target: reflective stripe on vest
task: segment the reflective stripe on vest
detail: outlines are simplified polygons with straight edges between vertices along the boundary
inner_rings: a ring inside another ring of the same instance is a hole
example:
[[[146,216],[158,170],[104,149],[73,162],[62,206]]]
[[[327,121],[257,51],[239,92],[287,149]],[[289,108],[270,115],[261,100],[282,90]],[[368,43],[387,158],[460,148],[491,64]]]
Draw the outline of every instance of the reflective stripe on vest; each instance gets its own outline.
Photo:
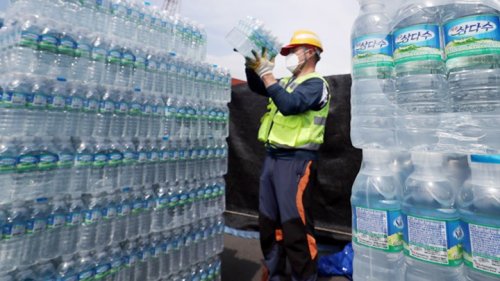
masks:
[[[329,93],[326,105],[321,109],[317,111],[309,110],[300,114],[295,115],[285,116],[279,112],[278,108],[270,98],[269,100],[268,111],[261,119],[261,125],[259,132],[258,139],[275,147],[293,149],[297,149],[318,150],[323,141],[326,122],[329,109],[330,97]],[[290,94],[302,83],[307,80],[313,78],[319,78],[323,81],[327,91],[329,92],[329,86],[325,79],[317,73],[313,73],[299,77],[292,82],[290,77],[280,80],[280,85]]]

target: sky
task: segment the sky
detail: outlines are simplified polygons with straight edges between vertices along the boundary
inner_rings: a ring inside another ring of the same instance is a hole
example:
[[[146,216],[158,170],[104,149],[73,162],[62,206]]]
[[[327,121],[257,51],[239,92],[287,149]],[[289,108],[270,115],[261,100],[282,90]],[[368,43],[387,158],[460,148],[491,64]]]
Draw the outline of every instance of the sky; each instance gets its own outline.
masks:
[[[294,31],[300,29],[308,29],[317,33],[322,41],[324,49],[322,60],[318,63],[317,71],[324,75],[345,74],[350,73],[350,29],[358,13],[359,6],[357,0],[222,0],[180,0],[180,15],[204,25],[208,35],[208,52],[207,61],[225,67],[229,68],[233,77],[245,80],[244,67],[244,58],[240,54],[233,52],[232,48],[225,38],[226,34],[242,19],[249,15],[264,21],[265,25],[283,44],[288,43]],[[284,64],[284,57],[278,55],[274,72],[277,77],[282,77],[290,74]],[[4,9],[9,0],[0,0],[0,11]],[[154,5],[161,6],[164,0],[151,0]]]
[[[318,72],[324,75],[345,74],[350,73],[350,29],[358,13],[359,8],[357,0],[243,0],[181,0],[180,15],[188,18],[204,25],[208,35],[208,61],[225,67],[229,68],[233,77],[245,80],[244,67],[244,59],[240,54],[233,52],[232,48],[225,38],[226,34],[237,24],[239,20],[248,16],[256,17],[263,21],[265,25],[283,44],[288,43],[294,31],[300,29],[309,29],[317,33],[322,41],[324,52],[317,68]],[[285,69],[284,57],[278,55],[274,72],[277,77],[281,77],[291,74]],[[164,0],[152,0],[155,4],[160,5]]]

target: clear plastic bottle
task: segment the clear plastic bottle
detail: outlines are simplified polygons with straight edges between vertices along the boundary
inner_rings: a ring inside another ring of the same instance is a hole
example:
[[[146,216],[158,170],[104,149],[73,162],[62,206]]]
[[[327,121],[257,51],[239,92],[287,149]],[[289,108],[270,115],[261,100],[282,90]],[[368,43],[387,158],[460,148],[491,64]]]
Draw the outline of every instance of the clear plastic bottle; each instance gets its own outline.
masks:
[[[107,40],[101,36],[97,36],[93,41],[92,46],[91,58],[87,72],[88,81],[91,81],[96,84],[101,84],[104,80],[104,74],[105,64],[107,53],[108,48],[109,48]]]
[[[56,75],[59,77],[63,77],[66,79],[72,79],[71,75],[73,70],[73,66],[74,66],[78,59],[76,52],[78,48],[77,36],[70,26],[64,26],[59,39],[59,46],[57,50],[56,65],[57,70]]]
[[[24,243],[25,245],[25,249],[24,256],[22,260],[26,262],[26,264],[32,264],[43,257],[45,245],[47,243],[47,239],[48,203],[48,199],[43,197],[42,197],[35,200],[30,207],[29,216],[30,216],[27,222],[26,232],[27,236]]]
[[[102,212],[101,207],[98,203],[97,199],[90,195],[86,195],[83,197],[84,203],[83,215],[84,217],[83,222],[80,233],[78,245],[78,251],[85,251],[90,249],[94,249],[96,245],[97,235],[97,227],[101,220],[102,216]]]
[[[400,208],[400,193],[402,189],[401,182],[398,174],[386,167],[394,161],[394,155],[389,151],[364,149],[363,154],[363,162],[362,167],[353,185],[351,201],[353,216],[353,247],[355,252],[354,267],[354,279],[359,280],[387,280],[391,278],[398,280],[402,279],[403,256],[402,251],[402,232],[403,228]]]
[[[443,48],[440,24],[441,20],[441,13],[440,0],[425,4],[419,0],[406,2],[404,7],[398,11],[397,24],[393,29],[394,39],[394,57],[396,77],[396,100],[399,107],[398,117],[396,122],[398,145],[406,149],[427,149],[435,147],[438,142],[437,130],[440,126],[441,114],[448,111],[448,92],[444,60]]]
[[[35,73],[39,75],[46,75],[50,77],[55,77],[58,71],[57,66],[57,54],[59,45],[60,31],[57,29],[61,26],[55,22],[51,20],[45,20],[39,24],[43,27],[39,35],[38,44],[37,61]]]
[[[441,280],[463,280],[462,259],[462,251],[461,244],[465,234],[460,224],[458,211],[456,207],[456,200],[458,193],[458,188],[453,186],[445,176],[444,163],[445,155],[434,152],[415,152],[411,155],[415,170],[406,181],[403,195],[402,208],[404,223],[404,248],[406,269],[404,277],[406,281]]]
[[[155,233],[150,236],[150,246],[149,244],[150,258],[147,267],[148,267],[147,271],[148,275],[147,280],[158,280],[160,276],[160,267],[161,245],[161,236],[159,233]]]
[[[63,232],[65,225],[67,216],[69,212],[64,196],[60,195],[55,195],[50,203],[50,210],[48,218],[48,225],[47,223],[48,233],[47,250],[44,254],[45,258],[52,259],[60,255],[64,251],[63,246],[68,245],[69,241],[67,240],[71,237],[63,236]]]
[[[31,73],[35,72],[37,66],[38,48],[38,40],[42,30],[38,18],[31,16],[20,20],[18,28],[20,29],[19,34],[18,43],[13,50],[8,53],[9,55],[5,63],[9,62],[12,67],[11,71],[16,72]]]
[[[67,80],[63,77],[57,77],[53,82],[53,88],[51,94],[47,100],[47,104],[48,110],[46,120],[46,130],[47,135],[54,136],[59,135],[63,135],[65,126],[68,122],[68,113],[65,109],[66,104],[66,100],[69,95],[69,90]]]
[[[500,208],[500,201],[498,198],[500,188],[498,184],[500,176],[500,157],[497,155],[472,155],[470,158],[471,176],[461,189],[458,198],[458,206],[465,235],[463,243],[464,255],[464,270],[465,280],[470,281],[491,281],[496,280],[500,277],[497,265],[494,260],[496,253],[500,247],[498,239],[492,238],[500,233],[500,225],[498,219],[498,215]]]
[[[95,149],[95,144],[92,139],[87,137],[88,138],[74,139],[75,153],[76,151],[74,173],[71,178],[71,182],[69,190],[74,191],[78,193],[83,193],[89,191],[89,187],[93,186],[95,183],[95,179],[91,178],[92,174],[91,171],[94,163]]]
[[[110,274],[108,278],[108,279],[112,281],[115,280],[122,280],[118,278],[121,270],[123,270],[123,265],[124,261],[123,252],[119,244],[115,243],[113,243],[108,249],[108,255],[110,263]]]
[[[113,233],[112,234],[112,242],[117,243],[124,241],[127,237],[126,235],[128,216],[130,216],[131,208],[131,203],[127,195],[123,191],[117,194],[109,194],[108,200],[115,201],[117,208],[117,217],[113,222],[112,229]]]
[[[31,137],[21,138],[19,143],[17,163],[16,172],[14,180],[15,187],[13,191],[13,199],[17,200],[34,199],[40,197],[40,187],[42,187],[45,179],[42,173],[38,170],[40,142],[35,138]]]
[[[102,98],[100,102],[98,115],[96,116],[96,120],[93,132],[93,137],[108,137],[110,133],[110,128],[111,122],[115,109],[115,101],[110,88],[108,87],[98,87],[97,90],[102,94]],[[98,95],[101,96],[101,94]]]
[[[352,74],[353,78],[351,104],[351,129],[351,138],[354,146],[360,148],[395,148],[395,128],[394,124],[395,108],[391,101],[394,97],[395,92],[393,74],[392,41],[390,34],[390,20],[385,13],[385,3],[380,0],[360,0],[361,11],[353,26],[351,37],[352,41],[352,61],[353,69]]]
[[[13,198],[15,191],[15,177],[17,160],[18,152],[18,147],[15,138],[1,138],[0,141],[0,181],[1,191],[3,195],[0,200],[0,204],[4,204],[10,202]]]
[[[80,120],[76,135],[83,137],[87,137],[92,135],[97,116],[99,111],[99,107],[101,100],[101,93],[95,85],[89,84],[84,84],[80,86],[80,90],[83,94],[83,102],[82,113],[79,119]]]
[[[94,278],[95,274],[95,268],[96,266],[94,262],[94,257],[91,256],[91,252],[88,250],[81,250],[77,259],[77,264],[76,266],[78,274],[78,280],[91,280]]]
[[[78,277],[77,266],[74,258],[73,255],[63,255],[59,264],[57,268],[57,280],[72,281],[78,281]]]
[[[6,136],[15,136],[24,135],[24,123],[25,119],[23,117],[27,112],[26,110],[27,96],[26,94],[31,92],[32,85],[29,77],[20,74],[16,74],[11,76],[7,76],[4,83],[2,83],[2,98],[1,98],[3,105],[0,109],[3,118],[0,121],[0,132]]]
[[[135,280],[135,269],[137,262],[137,243],[133,240],[129,240],[125,245],[123,250],[124,254],[124,269],[120,272],[118,280],[128,280],[132,281]]]
[[[94,263],[96,264],[95,271],[95,275],[94,280],[99,280],[107,278],[108,276],[111,272],[111,260],[109,256],[108,257],[108,253],[104,247],[100,246],[93,254],[94,258]]]
[[[6,219],[3,227],[1,244],[0,259],[1,260],[0,267],[1,271],[10,271],[20,264],[21,259],[25,244],[23,244],[25,236],[28,217],[28,209],[24,201],[15,201],[4,207],[6,211]]]
[[[150,244],[149,237],[147,236],[143,236],[139,238],[138,237],[137,258],[137,263],[135,267],[135,271],[134,275],[135,277],[134,281],[140,281],[145,279],[148,275],[148,262],[151,254],[150,251]]]
[[[453,149],[471,153],[475,152],[488,154],[500,151],[498,140],[500,132],[495,124],[499,122],[500,102],[497,95],[500,90],[500,55],[496,50],[499,43],[500,5],[493,6],[495,1],[490,2],[470,0],[467,1],[456,1],[451,5],[446,6],[443,17],[443,23],[446,59],[446,66],[448,70],[448,79],[450,91],[451,105],[453,114],[446,120],[448,136],[454,145]]]
[[[80,194],[74,193],[69,196],[65,199],[67,200],[68,212],[66,217],[65,228],[61,234],[62,236],[66,237],[64,241],[67,243],[61,245],[61,255],[70,255],[74,254],[77,250],[77,246],[80,234],[81,226],[84,220],[83,213],[84,206]]]

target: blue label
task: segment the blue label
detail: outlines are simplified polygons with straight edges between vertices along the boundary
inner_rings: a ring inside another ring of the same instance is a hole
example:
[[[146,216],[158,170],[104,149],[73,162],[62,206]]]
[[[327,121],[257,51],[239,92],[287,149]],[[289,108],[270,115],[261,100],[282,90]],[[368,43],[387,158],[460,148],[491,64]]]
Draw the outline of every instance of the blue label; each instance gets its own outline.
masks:
[[[78,212],[73,212],[66,215],[66,225],[69,226],[76,226],[80,225],[83,221],[82,213]]]
[[[17,161],[16,157],[0,156],[0,173],[3,172],[7,172],[14,171],[16,167]]]
[[[403,232],[404,238],[404,252],[407,256],[431,263],[447,266],[458,266],[462,264],[462,241],[464,237],[464,231],[459,220],[444,220],[416,217],[403,214],[403,219],[405,227]]]
[[[3,226],[2,237],[4,239],[8,239],[18,237],[25,234],[26,230],[26,224],[23,222],[16,222],[18,223],[7,224]]]
[[[500,40],[500,33],[498,29],[500,24],[499,17],[495,15],[482,15],[478,16],[472,16],[453,20],[449,22],[444,25],[445,35],[445,39],[446,45],[456,40],[471,38],[479,39],[483,39]]]
[[[436,49],[440,49],[440,38],[439,25],[426,24],[422,24],[401,29],[397,30],[394,34],[394,38],[395,48],[397,50],[403,47],[413,46],[418,47],[427,47]]]
[[[99,110],[99,106],[100,102],[98,100],[94,99],[86,99],[85,101],[84,99],[83,107],[85,111],[90,111],[94,112]]]
[[[48,224],[48,228],[50,229],[64,226],[66,221],[66,215],[64,214],[55,214],[50,216],[49,215]]]
[[[97,222],[101,220],[102,214],[101,210],[88,210],[83,212],[84,216],[84,220],[85,224],[92,224]]]
[[[390,35],[380,35],[374,34],[372,35],[368,35],[359,37],[354,39],[352,49],[353,47],[353,54],[355,57],[359,55],[370,54],[381,54],[389,56],[392,56],[392,50],[393,48],[392,43],[392,39]]]
[[[92,165],[92,164],[94,160],[94,156],[91,154],[78,154],[76,157],[76,161],[75,165],[79,167]]]
[[[45,230],[47,225],[47,220],[45,219],[36,219],[28,221],[27,225],[26,230],[28,234],[32,234],[40,232]]]
[[[78,275],[78,280],[80,281],[84,281],[89,280],[94,276],[94,272],[93,270],[90,270],[83,272]]]
[[[447,58],[452,59],[457,57],[495,53],[496,54],[500,54],[500,32],[499,28],[500,24],[500,19],[498,15],[478,15],[474,16],[470,16],[450,21],[444,25],[446,50]]]

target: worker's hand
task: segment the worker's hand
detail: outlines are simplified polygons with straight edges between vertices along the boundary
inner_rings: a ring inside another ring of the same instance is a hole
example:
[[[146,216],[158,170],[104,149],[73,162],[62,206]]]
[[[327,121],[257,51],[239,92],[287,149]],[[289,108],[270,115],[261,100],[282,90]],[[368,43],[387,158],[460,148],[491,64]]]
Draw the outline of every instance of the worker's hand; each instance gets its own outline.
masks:
[[[245,66],[254,70],[261,78],[265,75],[267,74],[271,74],[274,68],[274,58],[270,60],[268,57],[267,51],[268,50],[264,47],[263,46],[261,55],[258,55],[256,51],[252,50],[252,54],[254,55],[255,59],[250,58],[246,58],[246,61]]]

